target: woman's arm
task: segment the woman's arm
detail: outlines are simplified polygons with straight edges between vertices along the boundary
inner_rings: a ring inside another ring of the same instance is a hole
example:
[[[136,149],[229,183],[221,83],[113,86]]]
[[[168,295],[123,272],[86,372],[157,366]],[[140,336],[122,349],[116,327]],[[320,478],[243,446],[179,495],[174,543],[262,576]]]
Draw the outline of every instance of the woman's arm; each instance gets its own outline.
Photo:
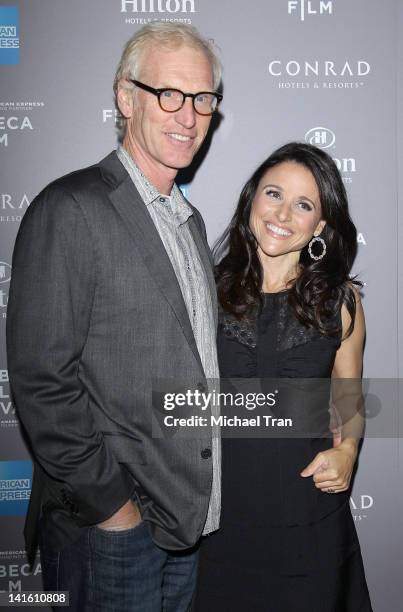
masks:
[[[346,338],[346,332],[350,324],[351,318],[345,306],[341,310],[343,339],[340,347],[337,351],[332,375],[332,397],[333,407],[336,412],[341,423],[339,439],[335,448],[319,453],[314,459],[300,474],[304,477],[313,476],[316,487],[325,492],[342,492],[349,488],[352,474],[358,451],[358,444],[363,432],[364,424],[361,382],[365,325],[364,313],[358,292],[354,290],[356,302],[356,312],[353,333]]]

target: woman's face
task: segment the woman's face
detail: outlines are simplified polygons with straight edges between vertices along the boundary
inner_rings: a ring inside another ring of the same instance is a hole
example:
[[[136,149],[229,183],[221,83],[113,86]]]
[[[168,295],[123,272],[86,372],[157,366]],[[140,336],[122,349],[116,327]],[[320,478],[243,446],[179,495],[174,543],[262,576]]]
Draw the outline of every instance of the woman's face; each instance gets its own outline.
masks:
[[[271,257],[294,253],[299,254],[302,249],[311,239],[313,235],[318,235],[322,230],[325,224],[322,218],[322,213],[318,188],[312,173],[303,165],[293,162],[283,162],[268,170],[260,182],[252,205],[249,224],[258,244],[260,255],[264,254]]]

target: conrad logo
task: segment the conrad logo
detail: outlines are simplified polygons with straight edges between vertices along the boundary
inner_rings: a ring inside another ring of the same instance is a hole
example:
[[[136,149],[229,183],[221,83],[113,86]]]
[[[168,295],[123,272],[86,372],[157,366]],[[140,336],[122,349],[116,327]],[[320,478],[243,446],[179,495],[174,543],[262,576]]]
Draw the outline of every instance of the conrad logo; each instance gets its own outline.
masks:
[[[293,77],[297,76],[314,77],[361,77],[366,76],[370,73],[371,67],[369,63],[363,60],[338,62],[329,60],[321,61],[317,60],[309,61],[303,61],[291,60],[287,61],[279,60],[272,60],[269,64],[269,71],[272,76],[279,77],[286,75]]]
[[[371,509],[374,505],[374,499],[371,495],[366,494],[358,496],[350,497],[350,504],[354,520],[357,522],[364,520],[368,517],[367,511]]]

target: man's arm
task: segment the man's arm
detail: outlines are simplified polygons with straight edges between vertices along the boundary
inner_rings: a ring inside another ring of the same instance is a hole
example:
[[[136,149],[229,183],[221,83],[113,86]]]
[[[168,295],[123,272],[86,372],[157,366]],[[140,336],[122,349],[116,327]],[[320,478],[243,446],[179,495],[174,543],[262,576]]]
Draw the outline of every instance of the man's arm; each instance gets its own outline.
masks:
[[[97,264],[90,233],[80,206],[71,196],[53,184],[40,194],[31,205],[23,219],[14,249],[12,277],[7,316],[7,339],[8,365],[13,397],[20,417],[30,440],[35,458],[53,481],[52,493],[80,525],[100,523],[112,515],[125,504],[131,495],[132,484],[129,475],[125,473],[103,442],[102,434],[96,430],[89,404],[87,391],[80,379],[80,359],[89,329],[93,302],[96,289],[96,274]]]

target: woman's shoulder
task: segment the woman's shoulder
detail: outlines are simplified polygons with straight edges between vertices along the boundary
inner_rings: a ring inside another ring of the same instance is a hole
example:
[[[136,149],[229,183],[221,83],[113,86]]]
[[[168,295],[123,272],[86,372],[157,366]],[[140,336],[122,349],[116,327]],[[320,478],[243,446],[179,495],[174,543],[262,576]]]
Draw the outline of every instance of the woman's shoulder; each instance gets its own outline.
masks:
[[[365,335],[365,324],[364,313],[362,303],[362,285],[355,284],[351,281],[347,283],[348,290],[345,293],[343,303],[341,307],[341,314],[342,336],[344,340],[353,334],[355,327],[358,333],[361,333],[361,329]]]

